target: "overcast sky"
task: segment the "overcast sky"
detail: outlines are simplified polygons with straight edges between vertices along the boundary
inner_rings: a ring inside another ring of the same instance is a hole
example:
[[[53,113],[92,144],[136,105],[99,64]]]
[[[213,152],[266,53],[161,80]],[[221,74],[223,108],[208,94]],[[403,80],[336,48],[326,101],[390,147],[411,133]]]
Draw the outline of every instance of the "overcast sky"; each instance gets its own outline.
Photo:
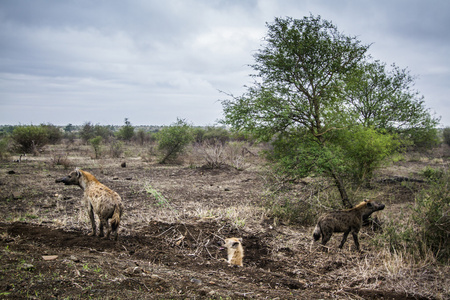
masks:
[[[223,116],[220,100],[228,97],[220,91],[236,95],[241,95],[252,81],[248,75],[254,72],[248,65],[254,63],[253,54],[262,47],[262,39],[267,33],[266,22],[272,23],[275,17],[290,17],[300,19],[311,14],[333,22],[342,33],[351,36],[356,36],[365,44],[372,44],[368,53],[389,65],[393,63],[417,76],[415,88],[425,97],[426,107],[441,117],[442,126],[450,126],[450,0],[310,0],[234,0],[97,0],[0,0],[0,124],[19,125],[50,123],[57,125],[92,123],[102,125],[123,124],[126,117],[134,125],[169,125],[181,117],[194,125],[213,125]]]

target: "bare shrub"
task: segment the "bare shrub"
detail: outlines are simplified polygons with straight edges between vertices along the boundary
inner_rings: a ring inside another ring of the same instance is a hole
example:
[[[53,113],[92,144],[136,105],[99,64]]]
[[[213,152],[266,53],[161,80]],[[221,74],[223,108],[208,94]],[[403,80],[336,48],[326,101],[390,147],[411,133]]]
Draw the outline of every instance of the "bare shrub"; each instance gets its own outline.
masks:
[[[205,166],[209,168],[219,168],[225,165],[225,156],[224,145],[220,142],[215,141],[213,142],[206,141],[201,144],[198,148],[199,150],[202,154],[203,158],[206,162]]]
[[[197,149],[201,154],[203,158],[206,162],[205,167],[212,168],[220,168],[226,166],[230,166],[238,170],[242,170],[248,167],[247,163],[245,161],[245,157],[244,142],[237,142],[223,143],[220,141],[206,141],[201,144],[198,144]]]
[[[145,151],[142,153],[140,153],[141,159],[145,162],[151,162],[153,161],[153,157],[156,156],[156,148],[154,144],[150,144],[150,145],[146,147]]]
[[[53,154],[51,158],[51,166],[54,167],[58,165],[63,166],[65,170],[66,169],[72,168],[72,163],[68,158],[66,154]]]
[[[123,152],[123,142],[119,141],[112,141],[110,145],[110,153],[111,157],[115,158],[119,158],[122,156]]]
[[[247,168],[248,166],[245,161],[245,155],[248,150],[244,147],[245,143],[243,142],[231,142],[227,144],[227,157],[229,164],[233,167],[238,170],[243,170]]]

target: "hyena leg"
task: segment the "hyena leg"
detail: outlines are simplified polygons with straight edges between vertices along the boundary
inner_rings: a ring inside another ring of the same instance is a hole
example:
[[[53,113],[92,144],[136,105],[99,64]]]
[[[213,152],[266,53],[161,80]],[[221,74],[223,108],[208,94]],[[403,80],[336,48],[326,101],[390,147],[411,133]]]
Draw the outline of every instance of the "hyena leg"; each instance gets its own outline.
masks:
[[[331,231],[330,233],[326,232],[323,232],[321,244],[322,244],[322,249],[323,251],[327,251],[328,249],[329,248],[325,247],[326,244],[330,239],[332,235]]]
[[[88,235],[92,236],[95,236],[96,234],[96,227],[94,214],[92,205],[89,202],[88,205],[88,212],[90,219],[92,228],[92,232]]]
[[[106,219],[102,220],[102,224],[103,223],[103,221],[106,228],[106,239],[108,239],[110,235],[111,229],[110,225],[109,224],[108,219]]]
[[[360,246],[358,238],[358,232],[354,231],[353,230],[352,234],[356,247],[357,250],[360,251]]]
[[[113,232],[113,236],[115,241],[119,240],[118,239],[118,229],[116,228]]]
[[[106,223],[105,225],[105,221],[102,219],[100,219],[99,222],[100,222],[99,229],[99,237],[103,237],[104,235],[104,225],[108,226],[107,225]]]
[[[348,236],[350,232],[350,229],[345,232],[344,233],[342,240],[339,246],[339,248],[342,248],[347,239]]]

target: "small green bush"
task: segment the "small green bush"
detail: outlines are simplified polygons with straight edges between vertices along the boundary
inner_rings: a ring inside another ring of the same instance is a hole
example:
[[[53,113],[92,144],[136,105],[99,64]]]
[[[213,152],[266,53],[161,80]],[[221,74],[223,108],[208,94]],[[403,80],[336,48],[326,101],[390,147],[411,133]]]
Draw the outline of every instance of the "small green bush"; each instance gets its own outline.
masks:
[[[446,127],[445,129],[444,127],[443,134],[444,142],[448,145],[450,146],[450,127]]]
[[[433,128],[425,127],[423,128],[414,128],[404,131],[400,131],[400,138],[403,140],[407,140],[405,144],[408,145],[408,149],[414,151],[419,151],[419,152],[428,150],[438,146],[440,142],[439,133],[438,128]]]
[[[382,229],[382,233],[376,237],[373,241],[377,246],[383,247],[387,249],[392,253],[400,253],[419,254],[416,259],[420,260],[421,258],[420,252],[419,250],[421,243],[419,243],[414,228],[409,219],[406,224],[400,223],[395,219],[389,219],[383,223]],[[402,219],[410,217],[404,215]]]
[[[119,141],[112,141],[110,145],[110,153],[111,157],[116,158],[120,158],[122,155],[124,151],[123,150],[123,142]]]
[[[103,141],[109,141],[109,139],[113,136],[113,132],[110,126],[104,126],[97,124],[96,124],[93,129],[94,136],[98,136],[102,137]]]
[[[158,149],[160,156],[159,162],[163,164],[174,161],[178,158],[180,154],[184,152],[186,148],[193,140],[192,126],[188,125],[185,120],[179,119],[178,118],[177,122],[170,126],[162,128],[156,135],[156,139],[158,143]]]
[[[97,136],[97,137],[90,139],[89,142],[93,148],[95,153],[95,158],[99,158],[101,155],[101,146],[102,138],[101,136]]]
[[[266,197],[265,206],[268,210],[268,215],[272,218],[277,222],[283,222],[289,224],[295,223],[300,225],[309,226],[313,225],[317,214],[317,209],[310,203],[306,201],[299,199],[292,199],[288,197],[281,197],[276,194],[272,194]]]
[[[33,153],[37,154],[49,141],[48,136],[48,131],[42,126],[35,126],[32,125],[28,126],[19,126],[14,129],[11,135],[11,139],[12,139],[15,145],[15,150],[21,153]]]
[[[422,175],[428,180],[435,180],[439,179],[443,176],[444,172],[442,169],[437,169],[427,166],[426,168],[422,170]]]
[[[434,254],[438,260],[448,263],[450,260],[450,197],[449,188],[450,176],[448,171],[444,171],[440,176],[430,177],[431,181],[429,188],[421,191],[416,199],[413,218],[419,227],[420,234],[417,237],[422,237],[425,243]]]
[[[0,141],[0,160],[5,160],[10,157],[9,148],[9,140],[6,136],[6,138],[1,138]]]

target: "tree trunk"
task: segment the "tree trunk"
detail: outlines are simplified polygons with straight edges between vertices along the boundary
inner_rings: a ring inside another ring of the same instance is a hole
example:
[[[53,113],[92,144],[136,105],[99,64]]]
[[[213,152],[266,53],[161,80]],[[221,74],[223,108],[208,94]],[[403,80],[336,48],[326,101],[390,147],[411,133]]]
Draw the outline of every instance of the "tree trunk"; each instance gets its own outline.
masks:
[[[348,208],[352,208],[353,206],[350,202],[348,198],[344,184],[341,177],[332,170],[331,169],[331,174],[340,193],[341,199],[343,203],[344,207]]]

